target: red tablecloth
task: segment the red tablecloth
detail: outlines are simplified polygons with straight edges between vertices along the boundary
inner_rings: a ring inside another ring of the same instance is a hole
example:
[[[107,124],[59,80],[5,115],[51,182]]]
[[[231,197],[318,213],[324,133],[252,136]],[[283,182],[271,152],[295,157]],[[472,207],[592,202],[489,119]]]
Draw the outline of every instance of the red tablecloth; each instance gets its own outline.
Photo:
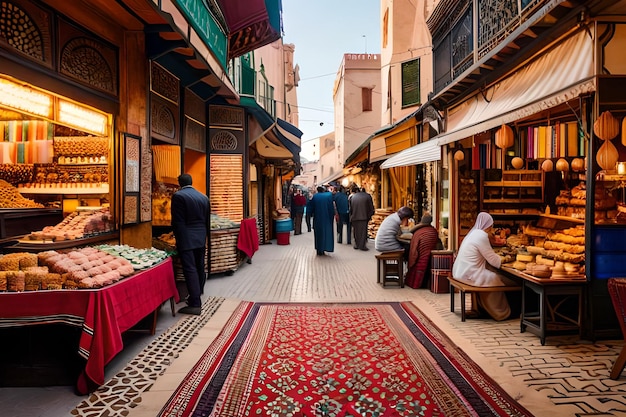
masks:
[[[0,327],[53,323],[64,323],[72,325],[82,325],[82,332],[78,348],[80,355],[86,359],[85,367],[77,381],[77,391],[82,394],[86,394],[104,383],[105,365],[123,349],[122,334],[156,309],[165,301],[173,297],[178,303],[179,295],[176,287],[171,257],[164,262],[104,288],[92,290],[60,290],[12,293],[0,293]]]

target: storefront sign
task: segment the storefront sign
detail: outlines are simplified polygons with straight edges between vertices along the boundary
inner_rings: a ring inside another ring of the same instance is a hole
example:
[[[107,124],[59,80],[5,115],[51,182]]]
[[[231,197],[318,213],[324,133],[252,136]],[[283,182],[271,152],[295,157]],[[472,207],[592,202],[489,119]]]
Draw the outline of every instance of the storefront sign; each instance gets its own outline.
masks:
[[[204,1],[200,0],[175,0],[175,2],[202,39],[211,50],[221,64],[223,68],[227,68],[227,38],[225,34],[217,23]]]

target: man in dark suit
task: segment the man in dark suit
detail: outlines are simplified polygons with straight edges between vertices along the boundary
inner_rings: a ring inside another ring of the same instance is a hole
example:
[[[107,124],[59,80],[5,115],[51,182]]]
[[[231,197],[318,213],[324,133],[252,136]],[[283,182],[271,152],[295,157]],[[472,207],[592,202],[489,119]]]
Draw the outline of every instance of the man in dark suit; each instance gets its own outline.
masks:
[[[180,259],[186,284],[189,294],[186,307],[180,309],[179,313],[200,315],[202,303],[200,297],[202,293],[206,279],[205,264],[205,255],[209,225],[210,207],[208,197],[192,187],[192,177],[188,174],[183,174],[178,177],[178,181],[181,188],[172,196],[171,207],[173,232],[175,236],[178,255]]]
[[[371,218],[376,213],[371,195],[364,190],[356,186],[353,186],[352,193],[349,198],[349,218],[354,236],[354,249],[359,249],[365,251],[370,250],[367,248],[368,232],[368,224]]]

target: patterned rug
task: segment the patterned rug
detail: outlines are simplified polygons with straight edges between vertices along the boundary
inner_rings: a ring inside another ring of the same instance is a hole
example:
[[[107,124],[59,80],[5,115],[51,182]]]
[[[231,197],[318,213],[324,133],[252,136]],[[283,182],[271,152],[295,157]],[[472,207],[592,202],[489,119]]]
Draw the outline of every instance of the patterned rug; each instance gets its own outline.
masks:
[[[220,334],[201,357],[161,411],[160,416],[268,416],[285,417],[425,416],[532,416],[529,412],[509,396],[419,310],[411,303],[290,304],[242,302],[237,308]]]

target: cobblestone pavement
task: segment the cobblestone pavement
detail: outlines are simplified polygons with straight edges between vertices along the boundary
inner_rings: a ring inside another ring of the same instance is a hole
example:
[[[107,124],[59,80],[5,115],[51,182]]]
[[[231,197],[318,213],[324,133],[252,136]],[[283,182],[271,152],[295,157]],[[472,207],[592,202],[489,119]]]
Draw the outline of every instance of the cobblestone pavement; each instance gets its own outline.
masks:
[[[206,335],[218,333],[221,321],[228,319],[228,308],[242,300],[259,301],[309,302],[412,301],[430,318],[463,350],[506,390],[536,416],[626,416],[626,374],[617,381],[609,379],[610,368],[625,342],[621,340],[592,342],[580,340],[574,335],[548,337],[544,347],[538,337],[527,332],[521,334],[519,320],[498,322],[488,319],[470,319],[460,322],[460,311],[450,312],[449,294],[435,294],[425,289],[400,288],[396,286],[381,287],[377,282],[373,243],[369,242],[370,252],[355,250],[349,245],[336,245],[334,253],[318,257],[313,247],[313,233],[290,236],[290,245],[264,244],[248,264],[244,264],[232,275],[223,274],[211,276],[205,288],[206,297],[202,316],[178,316],[169,319],[161,310],[159,331],[144,347],[130,346],[107,369],[108,382],[89,397],[61,397],[73,416],[142,416],[155,415],[167,398],[157,387],[177,382],[166,382],[174,369],[182,376],[195,363],[185,355],[192,353],[199,355],[212,340]],[[69,414],[37,413],[32,404],[29,414],[21,414],[8,405],[7,401],[27,403],[43,397],[55,388],[40,388],[21,395],[18,389],[0,389],[0,415],[25,416],[64,416]],[[45,409],[45,401],[39,401],[39,408]]]

